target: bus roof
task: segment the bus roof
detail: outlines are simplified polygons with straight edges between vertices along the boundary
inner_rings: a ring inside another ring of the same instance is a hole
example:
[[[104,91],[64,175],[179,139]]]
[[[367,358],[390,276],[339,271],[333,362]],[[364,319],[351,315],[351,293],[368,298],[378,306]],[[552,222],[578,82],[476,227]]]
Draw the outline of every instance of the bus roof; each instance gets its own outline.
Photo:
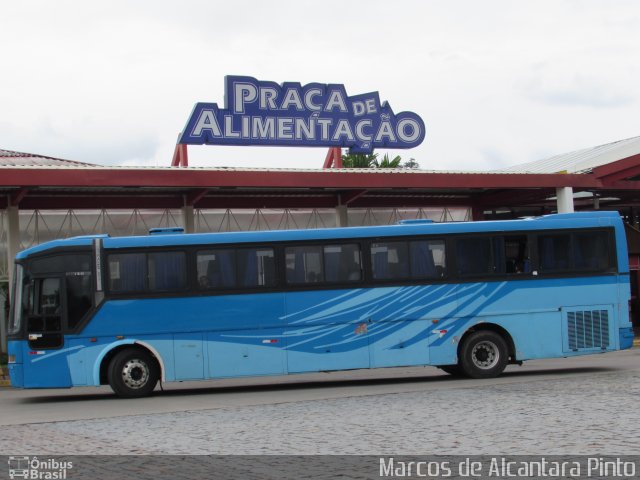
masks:
[[[419,222],[382,226],[348,227],[317,229],[211,233],[185,234],[174,234],[116,237],[105,235],[91,235],[51,241],[27,249],[19,253],[16,258],[20,259],[55,248],[82,246],[90,246],[96,238],[101,238],[105,249],[191,245],[279,242],[312,240],[351,239],[373,237],[389,237],[410,235],[470,233],[542,230],[568,228],[583,228],[603,226],[613,226],[617,229],[623,228],[619,212],[599,211],[548,215],[514,220],[439,223]],[[622,230],[618,234],[625,234]]]

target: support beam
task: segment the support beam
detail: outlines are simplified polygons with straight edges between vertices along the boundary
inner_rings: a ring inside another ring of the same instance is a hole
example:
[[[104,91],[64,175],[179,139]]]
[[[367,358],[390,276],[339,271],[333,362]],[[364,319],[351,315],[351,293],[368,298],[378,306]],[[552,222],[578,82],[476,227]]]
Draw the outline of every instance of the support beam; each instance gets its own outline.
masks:
[[[354,190],[346,192],[339,194],[340,199],[340,203],[344,205],[348,205],[359,198],[363,195],[367,193],[367,190],[364,189],[360,190]]]
[[[324,169],[331,168],[343,168],[342,159],[342,153],[340,147],[330,147],[327,153],[323,166]]]
[[[185,204],[191,206],[195,206],[195,204],[208,194],[210,189],[200,189],[190,193],[186,196]]]
[[[574,213],[573,191],[573,187],[560,187],[556,188],[557,206],[557,213]]]
[[[473,206],[472,209],[472,220],[475,221],[480,221],[485,220],[484,212],[484,208],[477,206]]]
[[[21,189],[14,193],[10,195],[8,202],[8,205],[17,207],[27,194],[28,194],[29,190],[28,188],[21,188]]]
[[[336,226],[339,227],[347,227],[348,225],[348,210],[346,205],[340,205],[336,207]]]
[[[171,166],[176,167],[188,167],[188,154],[187,145],[178,143],[175,148],[174,153],[172,160]]]
[[[182,207],[182,216],[184,232],[187,233],[195,233],[195,226],[194,207],[190,205],[186,205]]]

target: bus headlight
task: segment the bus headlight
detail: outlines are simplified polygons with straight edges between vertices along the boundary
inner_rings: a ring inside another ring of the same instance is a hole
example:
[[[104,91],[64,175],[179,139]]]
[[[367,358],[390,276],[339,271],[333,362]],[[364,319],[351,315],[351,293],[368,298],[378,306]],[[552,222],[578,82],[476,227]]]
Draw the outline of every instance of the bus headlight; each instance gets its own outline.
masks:
[[[12,354],[11,354],[9,355],[8,356],[8,363],[15,363],[16,361],[16,356]]]

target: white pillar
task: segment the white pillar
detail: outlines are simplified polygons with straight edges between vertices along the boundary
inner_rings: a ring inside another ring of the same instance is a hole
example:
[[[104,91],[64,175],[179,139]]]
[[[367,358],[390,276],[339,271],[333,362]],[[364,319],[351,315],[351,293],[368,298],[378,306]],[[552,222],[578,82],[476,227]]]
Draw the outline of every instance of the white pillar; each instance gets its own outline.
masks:
[[[7,352],[7,328],[8,322],[5,313],[5,297],[3,291],[0,295],[0,353],[4,353]]]
[[[7,230],[7,260],[9,283],[9,292],[13,287],[14,263],[15,257],[19,250],[20,240],[19,209],[17,206],[10,206],[6,208]]]
[[[574,213],[573,192],[572,187],[560,187],[556,188],[557,206],[557,213]]]
[[[13,284],[15,257],[19,250],[20,241],[19,208],[16,206],[10,206],[6,208],[7,230],[7,262],[9,286],[9,298],[11,298],[11,293],[13,288]],[[6,351],[7,340],[6,335],[6,319],[2,320],[0,330],[0,351]],[[4,309],[4,302],[1,303],[0,308]]]
[[[194,207],[185,205],[182,209],[183,226],[185,233],[195,233],[194,211]]]
[[[336,226],[339,227],[347,227],[348,225],[348,213],[347,206],[345,205],[340,205],[336,207]]]

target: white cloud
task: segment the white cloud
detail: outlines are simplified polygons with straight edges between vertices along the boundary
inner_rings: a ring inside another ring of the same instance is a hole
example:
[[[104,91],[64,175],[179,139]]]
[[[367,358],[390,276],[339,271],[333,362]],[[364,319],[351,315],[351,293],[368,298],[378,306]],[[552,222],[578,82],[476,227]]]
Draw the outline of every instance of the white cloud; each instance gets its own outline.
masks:
[[[415,150],[394,152],[416,160],[425,168],[486,169],[533,160],[546,152],[553,154],[637,135],[637,88],[640,81],[640,5],[633,1],[561,1],[515,2],[503,0],[404,1],[326,1],[319,4],[294,1],[185,2],[179,5],[165,0],[130,2],[27,1],[4,4],[0,43],[0,147],[107,164],[169,165],[177,136],[196,101],[223,102],[223,77],[228,74],[250,75],[264,80],[333,83],[344,83],[349,95],[378,90],[396,111],[411,110],[421,115],[427,124],[427,140]],[[192,164],[294,167],[321,167],[326,152],[322,149],[189,147]]]

